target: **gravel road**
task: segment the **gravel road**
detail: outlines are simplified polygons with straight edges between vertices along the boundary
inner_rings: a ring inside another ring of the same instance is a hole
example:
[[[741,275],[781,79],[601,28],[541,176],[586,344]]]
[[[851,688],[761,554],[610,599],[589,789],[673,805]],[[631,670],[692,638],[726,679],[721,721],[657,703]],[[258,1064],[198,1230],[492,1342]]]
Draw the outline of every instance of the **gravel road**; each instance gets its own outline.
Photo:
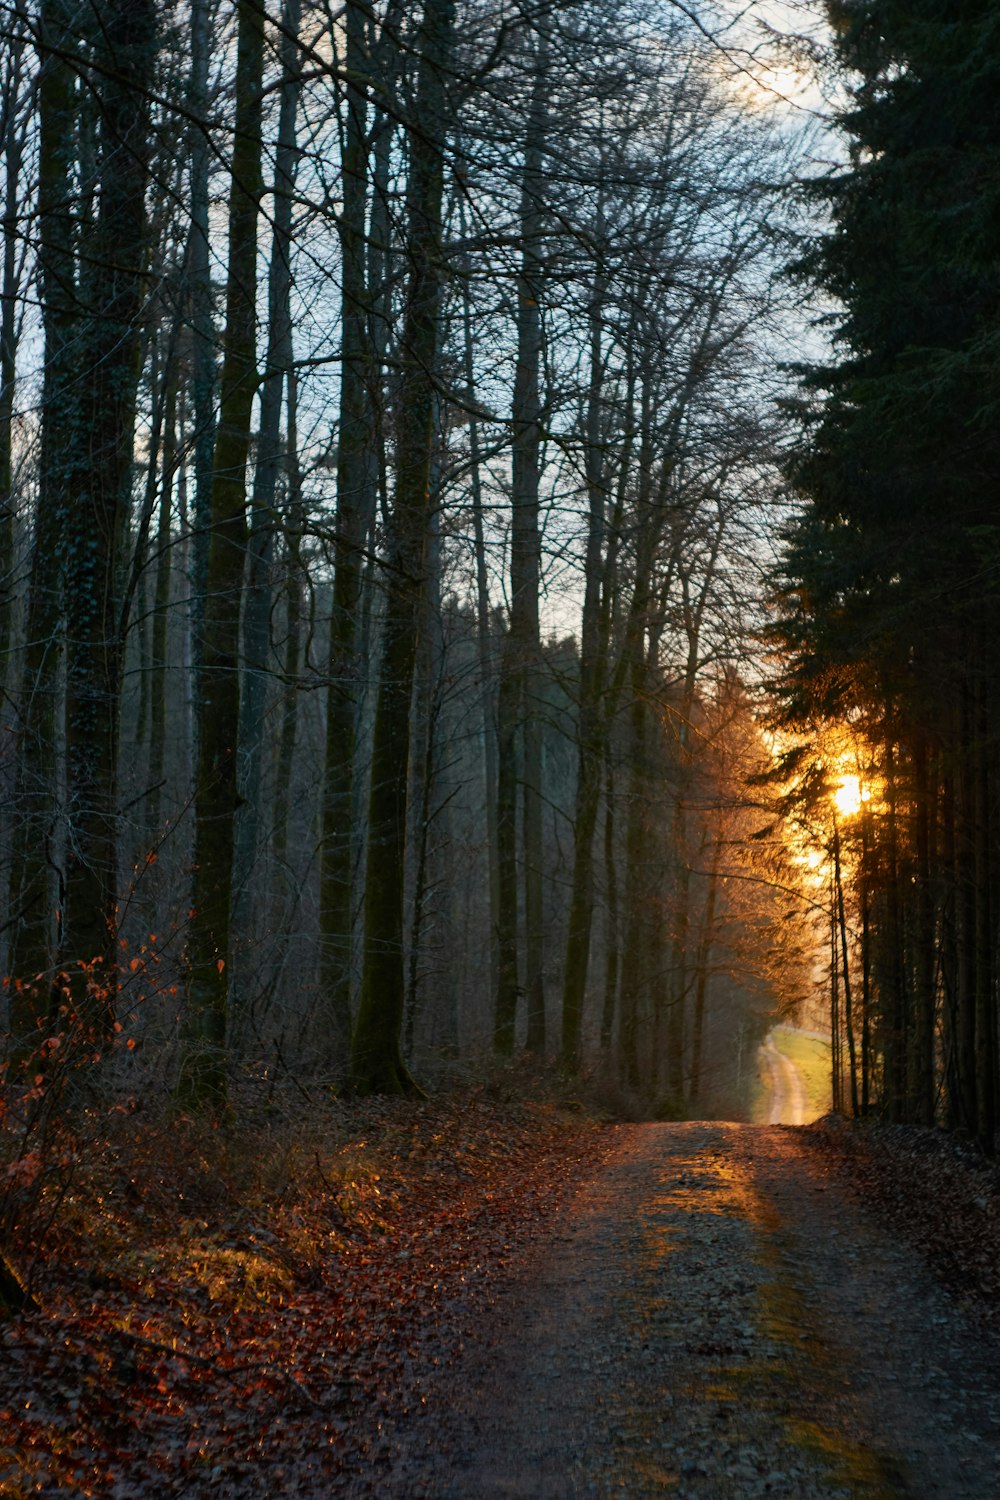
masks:
[[[411,1500],[489,1500],[493,1497],[713,1500],[812,1500],[816,1497],[909,1497],[913,1500],[996,1500],[1000,1495],[1000,1348],[982,1335],[885,1230],[865,1216],[847,1189],[793,1129],[721,1124],[620,1126],[611,1163],[578,1192],[553,1229],[470,1332],[464,1350],[427,1386],[424,1413],[385,1431],[374,1469],[357,1477],[349,1494]]]
[[[767,1120],[769,1124],[781,1124],[800,1125],[806,1123],[807,1096],[801,1072],[794,1062],[777,1048],[772,1037],[768,1036],[760,1049],[769,1084],[769,1098],[767,1110]]]

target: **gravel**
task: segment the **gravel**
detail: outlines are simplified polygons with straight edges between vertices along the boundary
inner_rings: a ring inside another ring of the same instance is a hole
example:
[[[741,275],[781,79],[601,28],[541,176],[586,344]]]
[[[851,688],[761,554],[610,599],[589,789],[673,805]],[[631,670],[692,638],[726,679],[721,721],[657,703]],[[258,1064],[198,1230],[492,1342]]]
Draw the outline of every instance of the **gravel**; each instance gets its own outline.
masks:
[[[352,1477],[345,1494],[386,1500],[483,1500],[514,1495],[543,1500],[635,1500],[667,1494],[681,1500],[795,1500],[904,1496],[920,1500],[987,1500],[1000,1495],[1000,1343],[949,1297],[899,1235],[865,1212],[842,1174],[793,1129],[701,1123],[621,1126],[610,1162],[578,1191],[545,1240],[530,1251],[447,1366],[430,1381],[421,1412],[385,1426],[371,1468]]]

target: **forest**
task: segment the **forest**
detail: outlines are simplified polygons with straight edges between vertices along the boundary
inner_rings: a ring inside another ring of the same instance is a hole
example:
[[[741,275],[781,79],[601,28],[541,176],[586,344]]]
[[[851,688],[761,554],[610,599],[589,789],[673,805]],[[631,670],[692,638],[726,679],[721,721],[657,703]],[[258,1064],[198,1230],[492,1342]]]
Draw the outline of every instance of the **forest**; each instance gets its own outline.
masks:
[[[847,1494],[980,1500],[994,1485],[1000,1430],[1000,513],[1000,6],[985,0],[232,0],[0,0],[0,1495],[216,1500],[683,1494],[694,1500],[818,1500]]]
[[[1000,759],[998,445],[1000,14],[985,0],[838,0],[766,21],[658,0],[173,0],[6,0],[0,9],[0,640],[2,644],[0,1247],[67,1188],[66,1136],[101,1107],[232,1129],[290,1091],[304,1110],[371,1095],[420,1099],[491,1068],[551,1069],[636,1119],[747,1118],[759,1042],[782,1017],[830,1030],[835,1110],[955,1130],[994,1151],[1000,1103]]]

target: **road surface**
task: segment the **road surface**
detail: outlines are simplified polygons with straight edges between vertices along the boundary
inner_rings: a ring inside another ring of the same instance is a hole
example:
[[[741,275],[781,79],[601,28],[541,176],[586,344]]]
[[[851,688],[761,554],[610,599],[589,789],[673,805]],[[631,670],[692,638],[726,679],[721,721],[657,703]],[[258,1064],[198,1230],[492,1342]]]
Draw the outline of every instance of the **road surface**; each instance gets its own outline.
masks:
[[[801,1072],[795,1063],[777,1048],[770,1034],[760,1048],[765,1072],[769,1083],[769,1096],[766,1119],[768,1124],[782,1124],[799,1125],[807,1123],[807,1096]]]
[[[796,1132],[776,1127],[705,1123],[622,1126],[609,1164],[581,1189],[520,1275],[468,1329],[464,1351],[427,1384],[419,1409],[383,1431],[372,1468],[354,1478],[346,1494],[387,1500],[489,1500],[517,1496],[535,1500],[844,1500],[907,1497],[911,1500],[995,1500],[1000,1493],[1000,1347],[967,1320],[894,1237],[864,1215],[846,1184]]]

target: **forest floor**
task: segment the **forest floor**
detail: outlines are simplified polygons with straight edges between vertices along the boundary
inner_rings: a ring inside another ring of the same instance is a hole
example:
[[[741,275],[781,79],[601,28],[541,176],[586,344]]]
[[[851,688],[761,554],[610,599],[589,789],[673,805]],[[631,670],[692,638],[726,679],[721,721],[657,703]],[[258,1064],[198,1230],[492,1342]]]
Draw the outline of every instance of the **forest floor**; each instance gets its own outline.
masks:
[[[1000,1486],[1000,1182],[995,1171],[935,1133],[852,1127],[828,1118],[807,1129],[717,1124],[594,1124],[569,1097],[525,1100],[496,1085],[425,1103],[327,1104],[293,1129],[263,1113],[250,1140],[178,1125],[167,1136],[135,1115],[91,1121],[92,1144],[12,1241],[40,1308],[0,1326],[0,1496],[215,1497],[397,1497],[401,1500],[677,1496],[708,1500],[869,1496],[989,1500]]]

